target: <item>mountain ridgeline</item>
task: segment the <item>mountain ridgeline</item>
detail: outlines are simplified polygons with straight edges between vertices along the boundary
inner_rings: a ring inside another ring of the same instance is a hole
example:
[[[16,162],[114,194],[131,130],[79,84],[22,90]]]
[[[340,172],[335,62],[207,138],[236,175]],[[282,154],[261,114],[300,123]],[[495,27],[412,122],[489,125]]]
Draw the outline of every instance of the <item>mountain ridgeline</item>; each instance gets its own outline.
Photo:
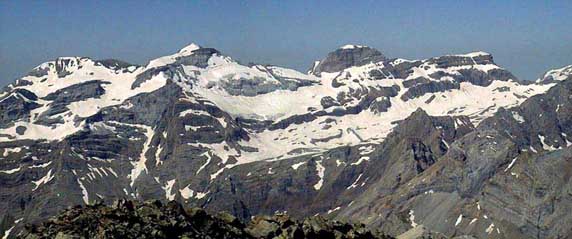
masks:
[[[316,217],[362,224],[386,237],[415,238],[425,236],[491,238],[563,238],[572,237],[572,131],[572,66],[551,70],[536,81],[522,81],[494,62],[493,56],[484,52],[442,56],[421,60],[394,59],[368,46],[347,45],[337,49],[312,65],[307,73],[272,65],[244,65],[215,49],[192,44],[173,54],[155,59],[142,66],[111,59],[98,61],[83,57],[63,57],[42,64],[0,91],[0,199],[0,236],[13,237],[31,236],[28,225],[36,225],[72,206],[81,205],[85,207],[69,209],[55,218],[86,213],[85,220],[102,213],[122,211],[122,207],[106,208],[118,199],[175,201],[187,208],[198,207],[206,213],[228,212],[237,222],[218,223],[225,218],[208,217],[210,225],[219,225],[245,238],[260,237],[244,231],[254,216],[286,212],[296,225]],[[43,223],[36,235],[75,234],[70,222],[68,229]],[[185,219],[178,221],[195,235],[204,235],[189,220],[195,215],[177,209]],[[140,224],[142,231],[124,233],[163,233],[159,222]],[[135,205],[169,211],[180,207],[175,202],[166,209],[156,202]]]

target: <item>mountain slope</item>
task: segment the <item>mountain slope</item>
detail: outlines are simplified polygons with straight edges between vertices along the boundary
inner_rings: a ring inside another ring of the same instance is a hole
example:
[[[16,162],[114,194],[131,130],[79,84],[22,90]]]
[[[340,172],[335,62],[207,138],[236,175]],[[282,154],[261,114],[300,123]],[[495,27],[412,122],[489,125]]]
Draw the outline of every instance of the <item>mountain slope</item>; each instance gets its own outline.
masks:
[[[375,225],[385,220],[384,229],[396,235],[405,232],[414,222],[453,220],[459,215],[439,214],[419,214],[435,202],[415,204],[419,193],[442,191],[441,198],[450,202],[441,212],[460,207],[488,187],[485,181],[494,178],[500,167],[512,162],[508,157],[532,153],[530,161],[554,151],[566,151],[568,130],[568,80],[523,82],[495,64],[491,55],[483,52],[438,57],[422,60],[390,59],[375,49],[363,46],[348,45],[336,50],[315,64],[308,74],[276,66],[262,65],[245,66],[216,50],[192,44],[174,54],[153,60],[143,67],[115,60],[100,61],[78,57],[68,57],[45,63],[4,89],[0,95],[0,170],[2,229],[6,230],[14,226],[18,232],[23,223],[39,221],[70,205],[94,203],[99,200],[110,202],[117,198],[174,200],[215,211],[225,210],[244,220],[254,215],[286,210],[296,217],[309,216],[317,213],[358,220]],[[440,173],[435,177],[438,187],[428,189],[417,181],[440,168],[461,178],[471,176],[459,186]],[[541,232],[552,237],[561,231],[525,229],[537,224],[519,224],[509,220],[511,227],[526,232]],[[480,150],[492,150],[487,159],[458,163],[453,158],[467,158]],[[452,235],[456,226],[422,223],[430,229]],[[500,140],[493,149],[482,146],[492,144],[492,139],[476,137],[489,132]],[[522,126],[519,121],[531,122],[539,112],[549,119]],[[468,235],[477,231],[461,230]]]

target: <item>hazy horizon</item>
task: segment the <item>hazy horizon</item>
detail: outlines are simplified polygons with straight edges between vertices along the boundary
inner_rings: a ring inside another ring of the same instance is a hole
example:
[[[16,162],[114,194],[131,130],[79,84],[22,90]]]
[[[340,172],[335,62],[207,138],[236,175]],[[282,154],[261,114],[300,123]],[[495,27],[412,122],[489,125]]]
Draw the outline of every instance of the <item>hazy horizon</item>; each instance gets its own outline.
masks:
[[[314,60],[322,58],[329,52],[345,44],[367,45],[376,48],[391,58],[422,59],[449,54],[458,54],[476,51],[484,51],[493,54],[496,63],[510,71],[522,80],[534,80],[547,70],[572,64],[572,31],[571,24],[572,1],[560,1],[525,3],[518,1],[507,1],[499,3],[493,1],[465,2],[450,1],[430,2],[420,1],[396,2],[359,1],[355,2],[333,1],[318,1],[266,2],[262,1],[234,2],[213,1],[192,3],[184,1],[154,2],[125,1],[103,3],[66,1],[54,2],[0,2],[0,86],[6,85],[41,63],[63,56],[82,56],[98,59],[114,58],[137,64],[144,64],[154,58],[171,54],[188,44],[194,42],[207,47],[212,47],[244,63],[252,62],[278,65],[306,72]]]

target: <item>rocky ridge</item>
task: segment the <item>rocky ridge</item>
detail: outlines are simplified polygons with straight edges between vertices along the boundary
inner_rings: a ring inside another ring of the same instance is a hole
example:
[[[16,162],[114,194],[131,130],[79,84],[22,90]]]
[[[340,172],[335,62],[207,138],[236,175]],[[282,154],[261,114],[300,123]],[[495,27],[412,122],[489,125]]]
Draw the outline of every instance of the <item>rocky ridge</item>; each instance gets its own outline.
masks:
[[[72,207],[51,218],[40,225],[28,225],[23,233],[17,237],[30,239],[43,238],[182,238],[314,238],[353,238],[358,239],[393,238],[370,231],[362,224],[351,224],[327,220],[319,216],[307,218],[302,221],[293,220],[287,214],[276,214],[272,216],[256,216],[246,225],[233,216],[224,212],[212,215],[199,208],[184,209],[178,202],[172,201],[165,204],[159,201],[151,201],[143,203],[125,200],[120,200],[109,206],[98,204]]]

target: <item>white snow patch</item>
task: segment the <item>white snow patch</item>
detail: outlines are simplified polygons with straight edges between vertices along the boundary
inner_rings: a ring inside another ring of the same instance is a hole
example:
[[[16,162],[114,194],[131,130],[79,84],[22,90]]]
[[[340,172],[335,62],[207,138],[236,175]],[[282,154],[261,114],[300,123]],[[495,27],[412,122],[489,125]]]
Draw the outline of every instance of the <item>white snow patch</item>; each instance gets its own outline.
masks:
[[[211,156],[210,156],[208,151],[206,151],[206,152],[201,155],[203,155],[207,157],[207,159],[204,164],[200,166],[198,170],[196,171],[195,175],[198,175],[200,171],[204,169],[210,162],[211,160]]]
[[[456,227],[462,222],[463,216],[464,215],[460,214],[455,223],[455,227]]]
[[[290,166],[294,169],[295,170],[296,170],[301,166],[307,162],[298,162],[300,163],[296,163]]]
[[[76,179],[82,191],[82,198],[84,202],[86,205],[89,204],[89,197],[87,189],[85,187],[80,179],[81,178],[78,178]]]
[[[515,120],[520,123],[524,123],[525,121],[523,117],[517,112],[516,111],[512,111],[512,115]]]
[[[188,199],[192,197],[193,197],[194,193],[194,191],[188,187],[190,187],[190,185],[188,185],[182,189],[179,190],[179,191],[181,195],[184,199]]]
[[[543,149],[547,151],[553,151],[558,149],[554,147],[546,144],[545,142],[545,138],[544,136],[539,134],[538,136],[541,142]]]
[[[3,236],[2,239],[7,239],[9,236],[11,232],[14,228],[16,226],[13,226],[11,227],[5,231]]]
[[[6,157],[10,154],[13,153],[17,153],[21,151],[23,149],[19,147],[15,147],[13,148],[5,148],[3,154],[4,157]]]
[[[415,211],[411,210],[409,212],[409,219],[411,223],[411,226],[414,228],[418,226],[418,225],[415,221],[415,217],[414,212]]]
[[[339,206],[333,209],[328,210],[327,213],[327,214],[331,214],[331,213],[341,209],[341,207]]]
[[[350,164],[352,165],[358,165],[365,161],[369,161],[370,158],[368,156],[365,156],[361,157],[358,159],[359,160],[353,163]]]
[[[313,186],[315,190],[320,190],[323,184],[324,180],[324,175],[325,169],[322,165],[322,160],[318,160],[317,162],[316,160],[316,168],[318,177],[320,178],[318,182]]]
[[[46,183],[47,183],[53,179],[55,175],[52,175],[52,169],[50,169],[46,175],[40,179],[36,181],[33,181],[34,185],[35,183],[35,188],[31,191],[35,191],[40,186]]]
[[[167,183],[162,188],[164,189],[166,197],[166,199],[170,201],[174,200],[176,193],[172,193],[172,189],[175,183],[176,179],[174,179],[167,181]]]
[[[17,168],[6,170],[0,170],[0,173],[11,174],[15,173],[21,170],[21,167],[17,167]]]
[[[358,45],[348,44],[347,45],[341,46],[340,49],[353,49],[360,48],[364,48],[365,46]]]
[[[349,186],[345,189],[349,189],[354,188],[358,186],[357,184],[361,177],[362,177],[363,173],[359,175],[358,176],[354,182]]]
[[[494,227],[495,227],[494,223],[491,223],[487,228],[485,231],[486,233],[490,234],[494,231]]]

